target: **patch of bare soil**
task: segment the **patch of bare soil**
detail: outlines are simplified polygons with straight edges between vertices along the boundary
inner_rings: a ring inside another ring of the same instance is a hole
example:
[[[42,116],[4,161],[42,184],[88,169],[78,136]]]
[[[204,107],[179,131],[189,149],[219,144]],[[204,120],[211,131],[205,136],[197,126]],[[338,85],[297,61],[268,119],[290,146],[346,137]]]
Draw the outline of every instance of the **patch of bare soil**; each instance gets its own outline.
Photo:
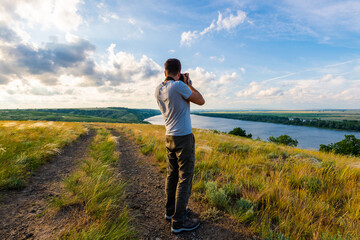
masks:
[[[90,130],[88,134],[82,136],[74,142],[64,148],[62,153],[51,158],[49,162],[39,168],[35,171],[34,175],[29,178],[24,189],[20,190],[10,190],[0,191],[0,239],[56,239],[58,235],[63,229],[69,221],[73,221],[65,209],[56,213],[48,212],[49,199],[60,194],[62,190],[60,183],[64,177],[68,176],[77,164],[86,154],[88,146],[95,135],[95,130]],[[77,211],[76,208],[71,208],[71,211]]]
[[[118,137],[118,151],[121,153],[119,159],[119,172],[122,180],[127,181],[126,196],[126,201],[134,220],[132,224],[138,232],[140,239],[217,239],[225,240],[230,239],[260,239],[245,226],[236,222],[227,215],[222,212],[215,221],[203,221],[199,228],[195,231],[177,234],[171,234],[170,223],[164,219],[165,209],[165,174],[159,172],[159,169],[154,158],[145,156],[140,153],[139,148],[134,142],[126,138],[122,132],[112,131],[113,135]],[[190,199],[189,207],[193,210],[192,216],[197,217],[207,209],[205,205]]]

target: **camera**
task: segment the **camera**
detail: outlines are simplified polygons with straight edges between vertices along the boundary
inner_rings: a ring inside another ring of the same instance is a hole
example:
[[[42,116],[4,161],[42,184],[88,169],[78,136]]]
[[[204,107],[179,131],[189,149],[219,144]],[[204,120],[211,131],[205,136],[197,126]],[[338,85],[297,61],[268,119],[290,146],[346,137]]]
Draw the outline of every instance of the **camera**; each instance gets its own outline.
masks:
[[[187,73],[182,74],[181,72],[179,79],[181,81],[185,83],[185,77],[188,78],[189,78],[188,73]],[[192,81],[191,80],[189,81],[190,85],[192,85]]]
[[[186,74],[180,74],[179,80],[184,82],[185,79],[184,75]]]

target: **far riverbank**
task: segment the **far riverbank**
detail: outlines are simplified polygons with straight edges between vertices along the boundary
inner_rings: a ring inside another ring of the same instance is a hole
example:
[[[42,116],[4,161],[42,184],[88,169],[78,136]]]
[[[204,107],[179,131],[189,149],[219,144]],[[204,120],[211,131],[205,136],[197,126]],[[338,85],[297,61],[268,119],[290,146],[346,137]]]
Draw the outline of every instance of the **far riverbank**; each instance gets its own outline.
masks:
[[[237,127],[240,127],[253,135],[253,139],[259,138],[266,141],[268,137],[272,136],[276,137],[280,135],[286,134],[299,141],[298,147],[304,149],[314,149],[318,151],[320,144],[327,144],[341,141],[344,137],[344,135],[354,134],[358,138],[360,138],[360,132],[338,131],[339,130],[322,129],[310,127],[286,125],[280,124],[269,123],[249,121],[221,118],[208,117],[191,114],[192,124],[193,128],[212,129],[220,131],[227,132]],[[144,120],[156,125],[165,125],[161,115],[157,115]]]
[[[328,114],[320,113],[260,113],[262,112],[256,113],[230,112],[195,112],[192,114],[203,116],[223,118],[242,120],[249,121],[263,122],[276,123],[288,125],[314,127],[328,129],[351,131],[355,131],[360,132],[360,121],[351,118],[349,119],[347,118],[351,116],[345,117],[338,113],[326,113]],[[359,115],[356,111],[352,117],[358,117]]]

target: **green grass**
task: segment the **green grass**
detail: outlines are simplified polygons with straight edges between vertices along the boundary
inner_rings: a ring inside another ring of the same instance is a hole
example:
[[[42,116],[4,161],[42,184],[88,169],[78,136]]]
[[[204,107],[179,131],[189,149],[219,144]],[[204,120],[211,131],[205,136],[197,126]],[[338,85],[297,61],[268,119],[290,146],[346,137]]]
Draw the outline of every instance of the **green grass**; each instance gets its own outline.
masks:
[[[243,222],[265,239],[359,239],[360,235],[360,158],[343,156],[330,153],[299,149],[225,134],[215,134],[211,131],[203,130],[195,130],[196,146],[196,160],[193,190],[198,199],[213,208],[230,213],[236,221]],[[165,141],[165,130],[163,126],[132,124],[110,125],[121,129],[139,144],[146,147],[146,154],[157,156],[166,154]],[[161,169],[166,167],[166,158],[160,157]]]
[[[38,167],[46,162],[49,157],[59,153],[63,147],[76,139],[87,131],[86,127],[78,123],[63,123],[43,122],[25,121],[27,122],[17,121],[0,121],[0,189],[9,189],[22,187],[28,176]]]
[[[81,222],[85,222],[84,226],[79,226],[75,223],[60,236],[61,239],[131,239],[135,238],[135,234],[129,223],[130,219],[128,212],[124,203],[124,190],[125,184],[118,179],[115,168],[118,160],[119,154],[116,150],[116,141],[109,131],[100,128],[95,138],[89,148],[89,156],[83,160],[79,168],[74,171],[64,182],[66,191],[61,197],[53,199],[53,206],[59,209],[75,206],[82,206],[86,214],[85,216],[79,215],[77,221]]]

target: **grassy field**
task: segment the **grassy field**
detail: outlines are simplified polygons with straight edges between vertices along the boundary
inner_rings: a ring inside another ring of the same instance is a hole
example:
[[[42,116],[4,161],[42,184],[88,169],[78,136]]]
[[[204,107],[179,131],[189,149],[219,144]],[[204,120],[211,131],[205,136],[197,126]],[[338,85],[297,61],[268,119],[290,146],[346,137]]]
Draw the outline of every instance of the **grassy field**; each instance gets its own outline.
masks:
[[[209,212],[224,211],[230,214],[237,221],[244,223],[264,239],[360,239],[360,158],[350,157],[314,151],[298,149],[206,130],[196,129],[194,133],[196,138],[196,160],[193,198],[209,207]],[[64,193],[53,200],[53,207],[60,209],[68,206],[83,205],[86,216],[60,236],[64,239],[116,239],[118,235],[127,238],[136,237],[130,226],[126,208],[123,201],[124,185],[115,172],[117,160],[121,156],[115,151],[116,140],[106,128],[114,128],[124,132],[140,146],[143,154],[153,156],[157,161],[162,172],[166,171],[165,127],[145,124],[120,124],[116,123],[90,124],[56,122],[12,121],[2,121],[0,125],[0,188],[17,188],[22,186],[33,169],[46,162],[49,156],[56,154],[67,144],[73,141],[87,131],[89,127],[98,128],[97,134],[89,148],[87,157],[83,159],[79,166],[64,182]]]
[[[76,139],[87,131],[87,128],[78,123],[61,123],[33,121],[0,121],[0,189],[18,188],[23,186],[25,180],[32,172],[35,169],[46,162],[49,157],[59,152],[63,147]]]
[[[89,148],[89,156],[82,160],[81,164],[69,177],[64,180],[65,191],[62,196],[54,199],[52,205],[58,209],[79,205],[85,209],[85,216],[81,213],[76,217],[77,221],[59,236],[60,239],[131,239],[135,237],[135,233],[129,223],[128,212],[124,203],[124,188],[125,184],[118,178],[115,169],[120,154],[116,150],[116,139],[112,136],[110,132],[102,128],[98,128],[96,137],[95,137]]]
[[[262,115],[275,116],[293,118],[310,119],[333,120],[360,120],[360,110],[313,110],[303,111],[305,110],[299,111],[294,110],[274,111],[252,111],[247,111],[206,111],[206,113],[234,113],[254,115]]]
[[[360,159],[332,154],[294,148],[223,134],[218,134],[205,130],[196,130],[196,159],[195,176],[193,188],[195,197],[221,210],[228,212],[236,219],[247,224],[265,239],[360,239]],[[164,126],[129,124],[131,125],[116,125],[124,131],[140,145],[144,154],[153,154],[164,171],[166,164],[166,150],[164,146]]]

